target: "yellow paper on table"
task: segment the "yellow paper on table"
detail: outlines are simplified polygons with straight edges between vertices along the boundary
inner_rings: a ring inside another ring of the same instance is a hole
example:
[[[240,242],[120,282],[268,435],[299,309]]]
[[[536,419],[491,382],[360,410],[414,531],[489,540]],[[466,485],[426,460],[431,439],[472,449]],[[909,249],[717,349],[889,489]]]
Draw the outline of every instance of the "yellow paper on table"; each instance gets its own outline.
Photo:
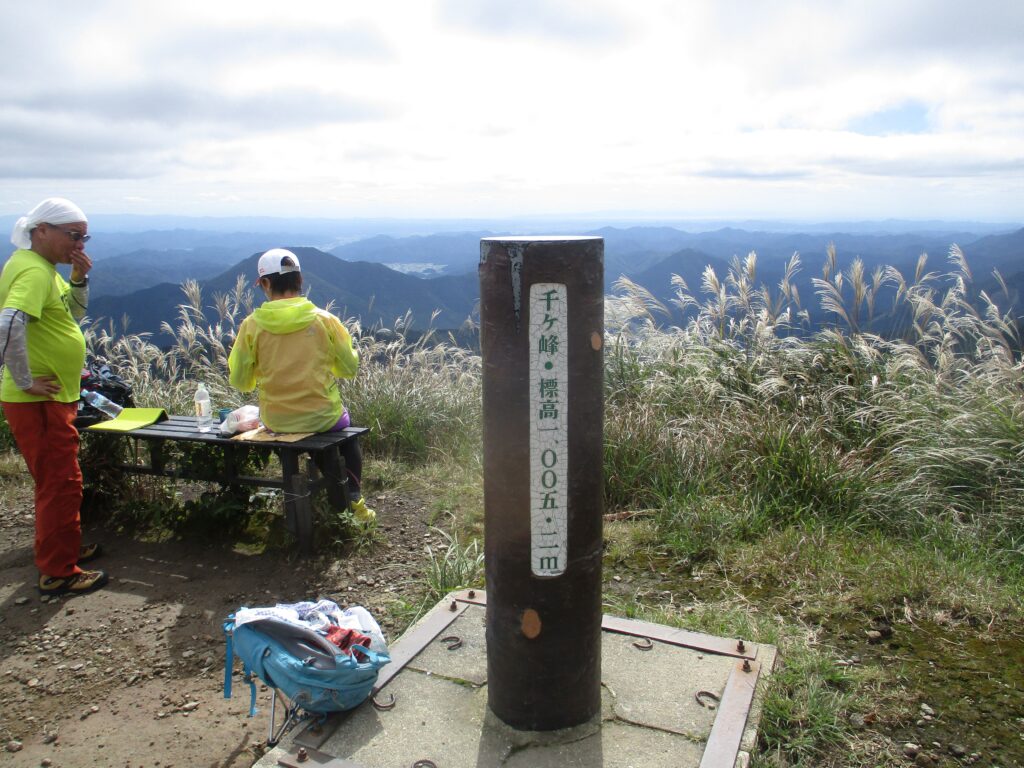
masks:
[[[316,433],[277,433],[269,431],[262,424],[254,429],[235,435],[230,439],[240,441],[267,442],[296,442],[311,436]]]
[[[121,412],[116,418],[98,423],[87,427],[88,430],[123,432],[127,432],[167,420],[168,416],[163,408],[123,408]]]

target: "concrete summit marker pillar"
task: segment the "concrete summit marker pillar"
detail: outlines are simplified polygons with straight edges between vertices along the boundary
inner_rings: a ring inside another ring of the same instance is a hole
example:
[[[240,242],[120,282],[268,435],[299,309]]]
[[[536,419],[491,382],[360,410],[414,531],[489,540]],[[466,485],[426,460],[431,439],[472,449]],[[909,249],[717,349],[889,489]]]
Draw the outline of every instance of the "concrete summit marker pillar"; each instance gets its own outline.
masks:
[[[481,242],[480,276],[483,371],[485,534],[487,601],[486,617],[488,705],[496,717],[517,730],[548,731],[584,724],[599,715],[601,702],[601,601],[603,414],[603,240],[598,237],[552,237],[485,238]]]

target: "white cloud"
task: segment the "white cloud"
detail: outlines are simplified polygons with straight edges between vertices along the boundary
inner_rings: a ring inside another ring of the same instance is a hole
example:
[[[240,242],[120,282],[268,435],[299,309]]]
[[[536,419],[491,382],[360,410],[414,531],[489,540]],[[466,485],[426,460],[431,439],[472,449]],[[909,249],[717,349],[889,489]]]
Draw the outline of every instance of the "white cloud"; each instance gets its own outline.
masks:
[[[505,0],[439,0],[439,16],[445,22],[464,27],[472,31],[500,37],[510,37],[523,35],[566,45],[597,45],[613,43],[622,38],[628,27],[628,15],[619,13],[596,0],[520,0],[512,4]]]
[[[1004,2],[815,2],[796,0],[765,5],[729,0],[696,2],[607,0],[440,0],[413,2],[386,0],[371,5],[184,0],[164,6],[115,0],[78,4],[39,0],[12,6],[0,34],[6,55],[0,79],[6,98],[0,106],[0,171],[12,201],[59,193],[102,211],[349,215],[507,215],[608,210],[701,215],[951,216],[1020,220],[1024,154],[1024,5]],[[47,29],[46,37],[25,35],[25,29]]]

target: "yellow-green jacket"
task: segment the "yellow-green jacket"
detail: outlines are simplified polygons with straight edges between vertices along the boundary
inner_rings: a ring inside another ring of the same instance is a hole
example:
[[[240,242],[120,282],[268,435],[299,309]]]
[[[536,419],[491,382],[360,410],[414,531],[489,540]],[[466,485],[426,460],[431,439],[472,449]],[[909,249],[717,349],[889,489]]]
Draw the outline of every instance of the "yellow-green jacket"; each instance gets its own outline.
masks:
[[[329,430],[340,419],[343,409],[336,378],[353,378],[358,368],[358,356],[349,333],[337,317],[317,307],[304,296],[265,302],[243,321],[228,359],[230,384],[242,391],[250,391],[259,386],[260,419],[269,429],[276,432],[319,432]]]

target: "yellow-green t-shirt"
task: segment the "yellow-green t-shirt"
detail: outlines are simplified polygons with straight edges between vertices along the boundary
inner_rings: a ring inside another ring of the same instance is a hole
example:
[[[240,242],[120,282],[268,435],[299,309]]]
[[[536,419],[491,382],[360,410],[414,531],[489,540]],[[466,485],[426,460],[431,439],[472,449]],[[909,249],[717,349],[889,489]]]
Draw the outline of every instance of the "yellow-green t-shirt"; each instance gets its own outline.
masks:
[[[82,369],[85,361],[85,341],[81,328],[70,312],[70,287],[51,263],[33,251],[21,248],[13,253],[0,274],[0,308],[11,308],[23,311],[29,318],[26,328],[26,343],[32,377],[51,375],[57,379],[62,389],[53,399],[63,403],[79,400]],[[12,402],[34,402],[50,398],[29,394],[18,388],[5,366],[0,393],[0,400]]]

